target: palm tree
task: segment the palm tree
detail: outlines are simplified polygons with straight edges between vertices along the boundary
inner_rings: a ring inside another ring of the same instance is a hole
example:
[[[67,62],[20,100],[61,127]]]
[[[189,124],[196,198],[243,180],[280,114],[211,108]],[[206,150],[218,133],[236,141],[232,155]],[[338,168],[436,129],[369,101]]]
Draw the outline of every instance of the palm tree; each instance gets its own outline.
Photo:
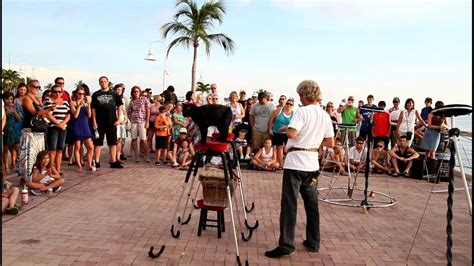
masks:
[[[81,85],[85,83],[81,80],[78,81],[78,82],[74,84],[76,89],[80,88]]]
[[[205,85],[203,82],[199,81],[198,80],[197,85],[196,91],[199,91],[204,93],[208,93],[210,90],[210,84],[206,83]]]
[[[180,8],[174,16],[174,21],[165,24],[161,27],[165,40],[169,33],[180,35],[170,43],[168,47],[167,56],[172,48],[178,45],[182,45],[185,47],[193,47],[193,55],[191,89],[194,93],[196,87],[195,76],[197,61],[197,50],[201,40],[204,44],[206,53],[209,57],[213,42],[223,47],[228,56],[232,54],[235,46],[234,41],[226,35],[221,33],[215,34],[208,33],[208,31],[214,27],[214,22],[217,21],[221,24],[225,13],[225,6],[223,1],[214,1],[204,2],[200,9],[193,0],[178,0],[176,6]],[[182,21],[178,21],[181,17]]]
[[[20,82],[24,82],[24,80],[17,71],[8,69],[8,70],[2,68],[2,86],[3,90],[12,92],[13,94],[16,90],[16,88]]]
[[[48,83],[48,84],[44,86],[44,90],[51,90],[51,87],[55,84],[51,83]]]

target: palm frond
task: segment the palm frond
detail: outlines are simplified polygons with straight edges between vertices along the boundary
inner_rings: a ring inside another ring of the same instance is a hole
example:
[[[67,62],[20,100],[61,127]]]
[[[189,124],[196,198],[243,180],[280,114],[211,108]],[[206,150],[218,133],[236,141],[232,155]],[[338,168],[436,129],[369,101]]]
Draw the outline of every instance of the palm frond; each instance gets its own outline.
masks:
[[[163,36],[166,40],[166,38],[170,32],[174,35],[179,33],[184,36],[192,36],[193,34],[193,32],[185,25],[175,20],[175,21],[167,23],[166,23],[161,27]]]
[[[173,40],[168,46],[167,52],[167,56],[169,55],[170,51],[174,46],[181,45],[187,48],[192,47],[193,43],[193,39],[189,37],[185,36],[181,37],[179,37]]]
[[[226,53],[228,55],[232,54],[235,50],[235,44],[233,40],[226,35],[221,33],[217,34],[208,34],[207,37],[208,38],[210,42],[217,43],[221,45]]]

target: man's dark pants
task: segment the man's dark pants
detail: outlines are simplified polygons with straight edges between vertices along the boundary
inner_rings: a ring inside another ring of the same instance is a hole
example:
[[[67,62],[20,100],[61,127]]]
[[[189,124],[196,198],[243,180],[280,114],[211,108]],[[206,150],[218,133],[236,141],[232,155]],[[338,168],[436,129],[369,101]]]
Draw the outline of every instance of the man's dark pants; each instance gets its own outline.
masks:
[[[306,215],[306,240],[310,246],[319,249],[320,239],[319,214],[317,192],[317,184],[313,186],[310,185],[311,177],[314,176],[315,172],[310,172],[286,169],[284,169],[282,189],[282,193],[280,219],[280,230],[279,247],[284,251],[289,253],[295,251],[295,243],[294,243],[297,212],[297,207],[298,191],[302,196],[304,203]]]

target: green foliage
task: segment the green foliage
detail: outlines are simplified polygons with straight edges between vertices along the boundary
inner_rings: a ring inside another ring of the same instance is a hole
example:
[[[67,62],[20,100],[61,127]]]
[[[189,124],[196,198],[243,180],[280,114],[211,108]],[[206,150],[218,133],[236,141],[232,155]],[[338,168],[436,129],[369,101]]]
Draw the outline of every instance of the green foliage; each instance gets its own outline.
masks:
[[[75,85],[75,89],[81,88],[80,87],[81,85],[85,83],[81,80],[80,80],[73,85]]]
[[[203,82],[199,81],[198,80],[197,85],[196,91],[202,92],[205,93],[209,93],[211,89],[210,88],[210,84],[206,83],[205,85]]]
[[[48,90],[49,88],[49,91],[54,84],[52,83],[48,83],[45,87],[44,85],[43,91],[46,90]]]
[[[235,45],[233,40],[226,35],[221,33],[215,34],[208,33],[214,26],[215,22],[222,23],[226,11],[224,2],[219,0],[215,1],[205,1],[199,9],[195,1],[191,0],[178,0],[176,5],[177,11],[174,17],[174,21],[166,23],[161,27],[164,39],[169,35],[176,35],[176,38],[168,45],[167,56],[172,48],[179,45],[183,46],[187,48],[193,47],[193,56],[191,90],[195,92],[196,86],[195,77],[197,61],[197,49],[202,41],[204,44],[206,53],[209,57],[213,42],[223,47],[224,51],[229,55],[233,53]]]
[[[21,82],[25,83],[25,79],[20,76],[19,72],[12,70],[8,69],[8,70],[2,68],[2,92],[7,91],[11,92],[15,95],[17,87]]]

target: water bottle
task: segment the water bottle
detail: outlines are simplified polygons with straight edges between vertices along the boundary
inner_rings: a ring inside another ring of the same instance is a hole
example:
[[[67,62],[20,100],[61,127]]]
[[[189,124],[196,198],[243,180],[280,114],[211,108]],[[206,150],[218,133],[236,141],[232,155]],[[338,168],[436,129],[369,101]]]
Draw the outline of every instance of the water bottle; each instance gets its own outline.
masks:
[[[28,188],[27,190],[26,184],[21,192],[21,200],[23,205],[25,205],[29,203]]]
[[[97,129],[95,131],[95,139],[98,139],[99,137],[99,133]]]

